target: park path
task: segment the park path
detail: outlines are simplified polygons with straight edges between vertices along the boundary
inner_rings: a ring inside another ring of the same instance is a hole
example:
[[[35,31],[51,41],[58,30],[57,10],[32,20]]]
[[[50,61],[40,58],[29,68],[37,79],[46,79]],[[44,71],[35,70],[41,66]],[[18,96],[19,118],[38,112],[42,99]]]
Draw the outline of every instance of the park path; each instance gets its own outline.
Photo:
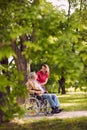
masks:
[[[71,118],[84,117],[82,116],[87,117],[87,111],[76,111],[64,112],[63,110],[63,112],[56,114],[50,114],[47,116],[46,116],[42,114],[35,117],[24,116],[24,117],[20,119],[16,118],[12,121],[14,122],[18,122],[22,124],[27,121],[27,122],[30,121],[31,121],[31,122],[36,120],[39,121],[37,120],[49,119],[53,119],[57,118],[62,119],[67,118]]]

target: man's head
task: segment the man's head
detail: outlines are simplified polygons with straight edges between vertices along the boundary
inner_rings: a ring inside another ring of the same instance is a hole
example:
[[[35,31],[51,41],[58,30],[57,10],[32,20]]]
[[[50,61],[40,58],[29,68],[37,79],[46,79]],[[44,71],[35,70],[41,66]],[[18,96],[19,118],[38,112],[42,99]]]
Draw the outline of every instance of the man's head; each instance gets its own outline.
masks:
[[[29,77],[31,79],[35,79],[36,81],[37,77],[37,74],[34,72],[30,72]]]

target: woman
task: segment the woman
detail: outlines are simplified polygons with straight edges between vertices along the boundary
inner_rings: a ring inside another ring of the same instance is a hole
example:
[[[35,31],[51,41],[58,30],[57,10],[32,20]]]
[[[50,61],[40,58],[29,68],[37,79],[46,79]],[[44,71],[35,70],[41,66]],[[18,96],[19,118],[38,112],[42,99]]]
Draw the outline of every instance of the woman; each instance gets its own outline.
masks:
[[[40,86],[44,86],[47,82],[49,77],[49,66],[47,64],[43,64],[45,65],[42,65],[41,71],[40,69],[37,73],[38,79],[37,77],[37,81],[42,85]]]

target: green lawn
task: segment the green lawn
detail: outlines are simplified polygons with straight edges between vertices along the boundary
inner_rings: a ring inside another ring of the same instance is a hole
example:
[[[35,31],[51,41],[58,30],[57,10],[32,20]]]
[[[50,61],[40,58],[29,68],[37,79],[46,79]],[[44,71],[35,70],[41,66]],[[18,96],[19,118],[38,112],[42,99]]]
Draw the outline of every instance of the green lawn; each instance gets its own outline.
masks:
[[[87,130],[87,117],[74,118],[70,119],[66,118],[68,119],[57,119],[59,118],[53,119],[48,119],[44,118],[40,120],[39,121],[37,116],[37,120],[30,121],[32,120],[30,119],[28,120],[23,123],[17,122],[19,121],[15,122],[11,122],[3,124],[0,126],[0,130]],[[59,99],[61,103],[61,107],[64,108],[64,111],[72,111],[87,110],[87,93],[84,93],[78,92],[76,93],[69,93],[65,95],[58,95]]]
[[[73,93],[69,93],[65,95],[58,95],[58,97],[60,101],[62,109],[63,107],[65,111],[76,111],[83,110],[87,110],[87,93],[78,92],[74,93],[76,92],[71,92]]]

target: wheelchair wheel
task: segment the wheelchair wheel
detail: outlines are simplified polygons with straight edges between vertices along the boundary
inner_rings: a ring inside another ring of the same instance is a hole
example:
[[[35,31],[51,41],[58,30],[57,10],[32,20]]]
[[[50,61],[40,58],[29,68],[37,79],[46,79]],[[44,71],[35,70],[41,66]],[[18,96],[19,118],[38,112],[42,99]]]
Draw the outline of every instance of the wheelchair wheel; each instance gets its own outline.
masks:
[[[33,97],[31,97],[27,99],[26,98],[24,106],[26,114],[29,116],[35,116],[39,114],[40,109],[40,105],[39,101],[35,98]]]
[[[45,99],[44,102],[44,114],[46,115],[51,113],[51,107],[47,99]]]

